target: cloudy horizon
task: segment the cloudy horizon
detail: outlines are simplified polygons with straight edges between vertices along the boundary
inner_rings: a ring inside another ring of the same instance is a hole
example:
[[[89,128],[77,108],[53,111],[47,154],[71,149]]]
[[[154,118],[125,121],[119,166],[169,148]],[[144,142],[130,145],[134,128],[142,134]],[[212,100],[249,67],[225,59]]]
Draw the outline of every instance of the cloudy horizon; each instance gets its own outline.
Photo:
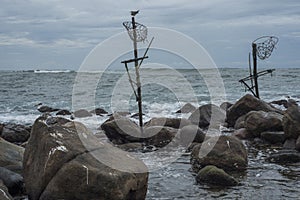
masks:
[[[233,0],[179,0],[175,2],[170,0],[163,1],[153,0],[130,1],[126,0],[119,2],[115,1],[91,0],[87,1],[53,0],[49,1],[35,0],[1,0],[0,16],[1,20],[0,45],[1,53],[0,70],[56,69],[66,69],[77,70],[90,51],[98,44],[110,37],[123,31],[122,22],[130,19],[129,10],[141,9],[137,17],[137,21],[151,27],[158,27],[176,30],[192,38],[204,47],[215,61],[218,67],[248,67],[248,53],[251,49],[251,42],[262,35],[274,35],[279,37],[279,42],[271,57],[262,63],[262,66],[276,68],[300,67],[300,60],[299,56],[300,48],[300,2],[296,0],[281,1],[277,0],[245,0],[240,2]]]

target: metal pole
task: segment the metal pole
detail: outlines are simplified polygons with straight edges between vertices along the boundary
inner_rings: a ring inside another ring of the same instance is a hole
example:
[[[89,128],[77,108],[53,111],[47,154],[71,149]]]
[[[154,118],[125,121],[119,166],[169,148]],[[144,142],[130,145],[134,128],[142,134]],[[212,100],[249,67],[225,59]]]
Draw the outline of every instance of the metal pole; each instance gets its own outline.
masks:
[[[141,86],[139,70],[138,54],[137,45],[137,41],[136,28],[135,19],[133,15],[132,17],[133,33],[134,41],[133,39],[134,51],[135,67],[136,75],[137,93],[137,97],[139,113],[139,122],[141,133],[143,133],[143,122],[142,103]]]
[[[257,45],[254,43],[252,43],[252,48],[253,64],[253,76],[254,80],[255,92],[257,98],[259,98],[259,92],[258,83],[257,68]]]

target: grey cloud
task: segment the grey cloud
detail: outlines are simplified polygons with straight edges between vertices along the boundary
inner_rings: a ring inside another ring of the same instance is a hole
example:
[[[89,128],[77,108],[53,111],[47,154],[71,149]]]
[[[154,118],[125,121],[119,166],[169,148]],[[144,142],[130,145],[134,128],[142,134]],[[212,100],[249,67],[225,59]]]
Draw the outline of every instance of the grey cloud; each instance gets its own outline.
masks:
[[[68,0],[61,1],[57,0],[46,1],[38,0],[2,0],[0,10],[1,25],[0,40],[0,50],[5,53],[9,47],[11,54],[15,48],[17,52],[24,50],[21,60],[29,65],[32,59],[31,54],[38,52],[41,47],[44,54],[52,58],[60,55],[52,54],[55,49],[63,56],[71,49],[78,58],[78,52],[82,52],[82,48],[86,51],[110,36],[125,30],[120,23],[130,19],[129,10],[140,9],[141,13],[137,17],[137,21],[149,26],[156,26],[175,29],[190,36],[207,48],[220,66],[228,65],[241,66],[236,63],[244,63],[250,42],[262,34],[275,34],[282,38],[282,42],[292,40],[294,44],[300,44],[299,34],[300,30],[300,2],[296,0],[281,1],[277,0],[245,0],[241,1],[231,0],[162,0],[142,0],[138,1],[126,0],[119,1],[89,0],[78,0],[74,1]],[[293,45],[289,51],[289,45],[282,45],[283,51],[299,52],[300,45]],[[7,56],[5,62],[14,65],[14,60]],[[81,64],[70,60],[70,67]],[[289,54],[284,54],[287,60],[294,60]],[[293,67],[299,63],[295,60]],[[56,60],[61,60],[58,56]]]

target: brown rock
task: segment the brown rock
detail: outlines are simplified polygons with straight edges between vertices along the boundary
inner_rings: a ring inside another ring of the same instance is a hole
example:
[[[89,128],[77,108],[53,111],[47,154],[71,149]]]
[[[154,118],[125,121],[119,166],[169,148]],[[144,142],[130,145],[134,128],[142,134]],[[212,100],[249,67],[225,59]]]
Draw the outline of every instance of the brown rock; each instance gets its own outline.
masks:
[[[260,136],[261,133],[267,131],[281,131],[283,130],[282,123],[283,115],[273,112],[255,111],[251,111],[246,115],[245,120],[245,128],[256,137]]]
[[[98,140],[85,126],[77,122],[69,122],[62,125],[57,123],[53,124],[47,124],[45,116],[37,119],[33,126],[32,134],[26,148],[24,158],[24,178],[29,199],[35,200],[70,199],[110,199],[115,200],[128,199],[144,199],[146,195],[148,175],[146,166],[142,162],[125,152],[108,144]]]
[[[290,106],[286,111],[283,118],[283,128],[287,138],[292,138],[297,139],[300,135],[300,107],[296,106]]]
[[[253,96],[254,95],[247,94],[239,100],[232,106],[228,109],[227,113],[227,117],[226,121],[227,121],[229,126],[233,127],[234,126],[237,119],[242,116],[246,114],[251,111],[259,111],[272,112],[276,112],[280,113],[283,112],[273,107],[267,103]]]
[[[217,128],[222,124],[225,122],[225,111],[223,110],[219,107],[215,105],[211,104],[207,104],[207,105],[200,106],[198,109],[193,112],[189,118],[189,119],[193,124],[197,125],[201,128],[207,128],[208,126],[212,127]]]
[[[192,151],[191,158],[192,169],[197,172],[202,168],[208,165],[213,165],[219,168],[230,171],[243,171],[246,169],[248,161],[247,158],[247,152],[245,147],[241,141],[237,137],[229,136],[222,135],[220,136],[211,138],[198,145],[194,147]]]

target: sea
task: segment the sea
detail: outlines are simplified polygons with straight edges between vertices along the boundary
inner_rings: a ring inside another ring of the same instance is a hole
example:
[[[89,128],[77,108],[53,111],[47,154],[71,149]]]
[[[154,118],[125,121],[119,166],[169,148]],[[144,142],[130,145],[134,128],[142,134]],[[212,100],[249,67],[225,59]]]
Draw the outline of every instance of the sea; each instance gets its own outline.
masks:
[[[130,79],[126,71],[120,70],[108,70],[104,72],[83,72],[68,70],[30,70],[26,71],[0,71],[0,123],[15,123],[27,125],[32,125],[41,114],[37,109],[41,105],[74,111],[80,109],[91,110],[95,108],[103,108],[110,114],[116,112],[129,112],[133,114],[138,112],[135,94],[132,89],[136,87],[136,77],[134,71],[129,71]],[[171,162],[164,163],[155,156],[144,154],[139,156],[150,169],[147,198],[155,200],[188,199],[194,200],[203,199],[298,199],[300,195],[300,166],[296,164],[292,165],[280,165],[267,162],[264,158],[277,149],[269,148],[254,148],[245,141],[249,154],[249,165],[245,174],[239,178],[240,186],[225,188],[217,188],[196,183],[195,174],[191,171],[190,156],[183,148],[171,153],[179,155]],[[196,106],[212,103],[219,105],[224,101],[233,103],[249,92],[239,80],[250,75],[248,69],[236,68],[190,69],[167,69],[161,68],[153,69],[149,68],[140,70],[142,89],[142,101],[144,117],[144,122],[154,117],[181,117],[186,118],[191,114],[179,114],[175,112],[185,104],[190,103]],[[291,98],[300,102],[300,68],[286,68],[284,69],[276,69],[273,73],[262,76],[258,78],[260,97],[265,101],[270,102],[276,100],[282,100]],[[110,115],[94,116],[83,118],[75,118],[96,133],[101,125]],[[170,152],[166,152],[162,157],[168,157]],[[284,109],[281,105],[277,107]],[[251,81],[247,81],[250,86]]]

